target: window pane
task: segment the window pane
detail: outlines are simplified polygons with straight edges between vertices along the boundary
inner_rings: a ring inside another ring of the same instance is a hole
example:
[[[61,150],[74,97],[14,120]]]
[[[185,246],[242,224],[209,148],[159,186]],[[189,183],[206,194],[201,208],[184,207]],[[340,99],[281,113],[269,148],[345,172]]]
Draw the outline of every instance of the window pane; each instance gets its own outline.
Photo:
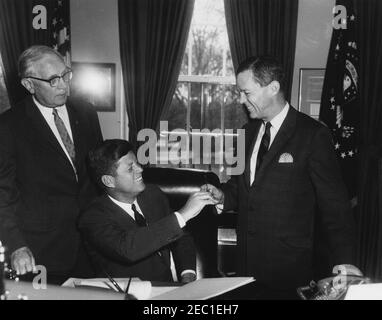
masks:
[[[224,75],[223,68],[223,60],[226,56],[225,52],[229,50],[224,10],[223,0],[196,0],[194,10],[193,18],[190,32],[191,34],[190,40],[192,43],[192,75],[205,75],[222,76]]]
[[[221,129],[222,100],[222,96],[224,92],[224,85],[216,84],[206,84],[204,87],[204,107],[205,105],[204,114],[205,119],[204,124],[204,128],[207,128],[211,130],[217,129]]]
[[[205,75],[222,76],[223,60],[223,49],[219,41],[220,35],[222,31],[215,27],[203,26],[191,30],[192,34],[193,47],[192,48],[192,75]]]
[[[224,129],[238,129],[242,128],[244,124],[248,122],[247,112],[242,104],[239,103],[237,94],[235,86],[226,86],[224,97],[225,101],[224,110]]]
[[[180,75],[188,75],[188,63],[189,51],[189,47],[190,45],[188,41],[187,45],[183,58],[181,68]]]
[[[234,76],[235,74],[235,70],[234,70],[232,58],[230,50],[227,51],[226,64],[226,76]]]
[[[173,130],[179,128],[186,129],[187,117],[188,93],[188,83],[178,83],[172,102],[168,111],[167,115],[165,115],[163,120],[168,120],[168,126],[169,130]]]
[[[202,84],[200,83],[191,83],[191,96],[190,123],[190,128],[193,129],[193,128],[200,129],[202,128],[201,113],[201,96]]]

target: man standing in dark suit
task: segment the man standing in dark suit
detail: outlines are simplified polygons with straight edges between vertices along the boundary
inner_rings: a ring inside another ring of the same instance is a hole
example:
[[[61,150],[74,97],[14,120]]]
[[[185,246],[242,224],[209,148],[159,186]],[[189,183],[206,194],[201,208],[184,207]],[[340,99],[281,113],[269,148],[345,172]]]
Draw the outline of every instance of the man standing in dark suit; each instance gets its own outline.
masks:
[[[7,247],[11,258],[11,266],[20,275],[33,271],[36,264],[46,266],[49,282],[59,283],[72,275],[82,258],[80,247],[80,236],[76,226],[76,222],[80,211],[96,194],[96,188],[90,181],[85,162],[89,150],[93,148],[103,140],[97,115],[90,105],[75,103],[67,101],[70,80],[72,75],[70,68],[66,66],[63,58],[57,51],[45,46],[32,46],[23,52],[19,60],[19,72],[22,84],[32,95],[0,117],[0,238]]]
[[[341,270],[348,273],[361,274],[357,268],[349,264],[354,261],[354,248],[355,240],[350,202],[340,174],[330,132],[324,125],[295,110],[284,98],[284,72],[282,67],[273,57],[252,57],[241,63],[237,71],[237,86],[240,92],[240,102],[246,106],[251,121],[245,125],[246,155],[246,167],[242,175],[232,177],[220,190],[210,185],[201,187],[203,191],[209,189],[226,210],[238,210],[237,241],[238,246],[237,259],[237,267],[238,275],[253,276],[257,279],[256,285],[264,289],[260,296],[264,298],[296,298],[296,287],[307,285],[313,278],[313,253],[314,225],[319,219],[331,246],[332,266],[339,265]]]
[[[105,190],[105,194],[94,201],[81,216],[79,224],[100,277],[105,277],[106,273],[114,277],[138,277],[143,280],[160,281],[173,281],[170,266],[170,250],[173,255],[178,278],[183,283],[195,280],[196,255],[191,236],[184,233],[182,229],[190,219],[198,215],[205,205],[216,204],[209,192],[198,192],[192,195],[182,209],[177,212],[171,211],[166,197],[159,188],[153,185],[145,185],[142,176],[143,171],[137,160],[130,143],[125,140],[107,140],[99,147],[90,153],[90,163],[94,171],[96,179]]]

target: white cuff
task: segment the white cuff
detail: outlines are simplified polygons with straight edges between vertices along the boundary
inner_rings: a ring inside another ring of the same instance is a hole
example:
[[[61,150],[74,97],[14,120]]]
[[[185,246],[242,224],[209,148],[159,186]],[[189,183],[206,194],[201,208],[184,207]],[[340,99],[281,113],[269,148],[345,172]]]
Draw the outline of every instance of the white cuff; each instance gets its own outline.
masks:
[[[174,214],[175,214],[179,224],[180,228],[183,228],[186,224],[185,220],[183,218],[180,214],[179,212],[174,212]]]
[[[192,274],[196,275],[196,271],[195,271],[191,269],[187,269],[183,271],[182,270],[181,276],[182,276],[187,273],[194,273]]]
[[[217,214],[221,214],[224,208],[224,204],[216,204],[215,207],[217,211]]]

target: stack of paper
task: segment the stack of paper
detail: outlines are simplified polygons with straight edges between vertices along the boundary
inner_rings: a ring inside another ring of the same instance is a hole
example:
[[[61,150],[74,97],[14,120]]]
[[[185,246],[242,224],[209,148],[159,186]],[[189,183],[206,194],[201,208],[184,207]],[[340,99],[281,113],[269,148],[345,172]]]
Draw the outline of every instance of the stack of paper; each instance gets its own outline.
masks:
[[[373,284],[369,284],[353,285],[349,286],[347,293],[345,297],[345,300],[382,300],[382,283],[375,283]]]
[[[95,287],[109,289],[117,291],[116,289],[109,279],[105,278],[84,279],[74,278],[70,278],[61,286],[68,287]],[[133,278],[130,284],[129,290],[129,294],[131,294],[139,300],[145,300],[151,298],[152,287],[150,281],[142,281],[137,278]],[[114,279],[121,288],[125,291],[127,287],[129,280],[128,278],[118,278]]]
[[[255,281],[253,277],[229,277],[225,278],[211,278],[201,279],[190,283],[183,286],[159,295],[153,296],[149,299],[156,300],[205,300],[222,294],[252,282]]]
[[[239,287],[255,281],[253,277],[228,277],[226,278],[209,278],[201,279],[179,287],[175,286],[167,286],[153,287],[149,281],[142,281],[137,278],[132,279],[129,289],[129,293],[133,295],[139,300],[205,300],[222,294],[235,289]],[[86,279],[70,278],[61,286],[72,287],[95,287],[115,290],[110,280],[106,278]],[[117,278],[114,279],[123,290],[126,289],[128,282],[128,278]]]

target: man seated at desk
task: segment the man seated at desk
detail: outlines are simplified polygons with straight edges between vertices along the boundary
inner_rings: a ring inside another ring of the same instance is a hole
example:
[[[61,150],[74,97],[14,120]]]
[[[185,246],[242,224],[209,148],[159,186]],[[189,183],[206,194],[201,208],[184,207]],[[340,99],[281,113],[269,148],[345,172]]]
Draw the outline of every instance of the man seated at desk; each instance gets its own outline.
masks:
[[[113,277],[138,277],[142,280],[159,281],[173,281],[170,266],[170,249],[173,255],[178,277],[184,283],[196,280],[196,258],[195,249],[191,237],[184,233],[182,229],[189,220],[198,215],[205,205],[216,204],[209,192],[197,192],[190,197],[184,207],[177,212],[172,212],[170,208],[166,197],[159,188],[153,185],[145,185],[142,176],[143,170],[139,164],[129,142],[115,139],[105,141],[89,155],[90,165],[98,182],[105,190],[105,194],[94,201],[82,215],[79,222],[79,228],[88,244],[91,255],[99,276],[104,277],[107,273]]]

